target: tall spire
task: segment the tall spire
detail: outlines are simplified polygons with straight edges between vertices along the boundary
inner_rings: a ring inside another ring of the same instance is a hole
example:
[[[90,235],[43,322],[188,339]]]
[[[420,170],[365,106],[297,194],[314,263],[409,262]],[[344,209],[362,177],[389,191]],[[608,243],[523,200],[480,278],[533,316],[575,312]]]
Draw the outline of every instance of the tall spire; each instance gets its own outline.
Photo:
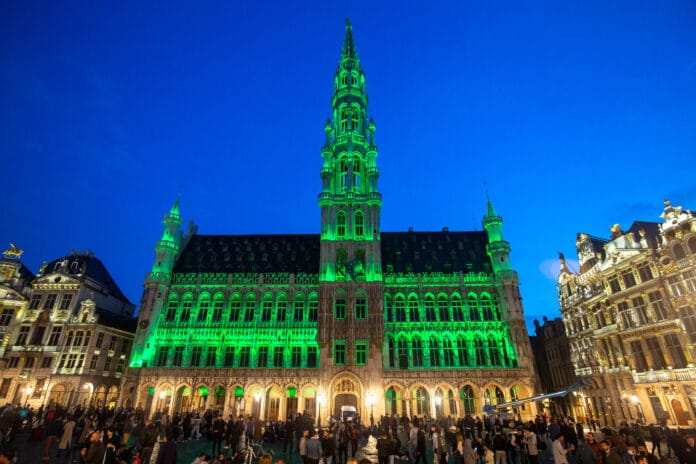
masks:
[[[346,24],[344,40],[341,55],[341,61],[339,66],[346,69],[350,69],[355,67],[359,68],[360,64],[358,58],[357,52],[352,33],[352,26],[350,22],[350,17],[345,19]]]

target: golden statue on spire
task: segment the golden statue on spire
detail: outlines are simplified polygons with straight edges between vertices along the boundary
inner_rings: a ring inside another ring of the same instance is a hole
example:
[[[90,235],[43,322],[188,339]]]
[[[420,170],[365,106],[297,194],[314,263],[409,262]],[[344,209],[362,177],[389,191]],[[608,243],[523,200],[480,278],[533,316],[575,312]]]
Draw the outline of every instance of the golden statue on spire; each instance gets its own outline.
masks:
[[[20,249],[14,244],[10,243],[10,248],[4,251],[3,252],[3,256],[10,258],[11,257],[18,259],[23,254],[24,250]]]

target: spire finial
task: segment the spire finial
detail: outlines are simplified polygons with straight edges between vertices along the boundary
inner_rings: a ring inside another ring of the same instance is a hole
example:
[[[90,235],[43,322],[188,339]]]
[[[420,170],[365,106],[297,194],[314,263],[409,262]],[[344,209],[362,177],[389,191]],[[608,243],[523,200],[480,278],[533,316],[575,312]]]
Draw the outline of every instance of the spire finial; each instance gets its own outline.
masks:
[[[351,21],[350,23],[350,18],[348,17],[345,18],[346,29],[352,28]]]
[[[483,184],[487,202],[487,215],[491,216],[495,216],[496,214],[493,207],[492,203],[490,199],[489,193],[487,185],[487,182],[484,178]]]

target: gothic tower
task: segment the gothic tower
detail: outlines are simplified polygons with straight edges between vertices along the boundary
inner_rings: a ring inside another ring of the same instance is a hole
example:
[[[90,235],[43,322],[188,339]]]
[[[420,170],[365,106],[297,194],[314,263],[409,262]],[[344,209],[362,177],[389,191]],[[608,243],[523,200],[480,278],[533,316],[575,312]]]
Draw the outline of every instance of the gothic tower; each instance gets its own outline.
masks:
[[[365,77],[358,58],[350,22],[346,20],[345,36],[339,64],[334,77],[334,91],[331,102],[333,115],[325,124],[326,139],[322,151],[322,190],[318,197],[321,211],[319,342],[322,348],[322,366],[337,366],[332,372],[337,373],[344,369],[354,370],[362,365],[379,367],[381,337],[382,304],[382,271],[380,237],[380,213],[382,198],[377,188],[379,171],[376,165],[377,149],[374,139],[375,124],[372,118],[368,119]]]

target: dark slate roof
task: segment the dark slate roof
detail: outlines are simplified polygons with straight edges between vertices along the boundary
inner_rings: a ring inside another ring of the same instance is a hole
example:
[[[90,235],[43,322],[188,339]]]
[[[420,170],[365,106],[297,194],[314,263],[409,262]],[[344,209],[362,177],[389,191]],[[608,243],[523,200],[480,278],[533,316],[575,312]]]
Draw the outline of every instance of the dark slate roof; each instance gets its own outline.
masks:
[[[78,279],[84,276],[88,277],[100,283],[108,290],[109,294],[120,300],[132,304],[122,292],[102,262],[90,253],[73,253],[73,254],[59,258],[48,263],[43,273],[45,275],[51,273],[59,273],[71,276]],[[65,261],[66,265],[62,265]]]
[[[28,282],[32,281],[35,277],[35,276],[31,270],[22,263],[19,269],[19,271],[21,278]]]
[[[138,319],[137,317],[131,317],[114,313],[105,309],[97,308],[96,313],[98,316],[98,322],[106,326],[111,327],[125,331],[135,333]]]
[[[658,239],[660,235],[660,228],[658,222],[635,221],[632,225],[628,231],[629,232],[633,233],[634,239],[637,241],[641,239],[640,233],[641,229],[645,231],[647,241],[649,248],[656,248],[657,246]]]
[[[201,272],[208,273],[249,273],[258,272],[279,273],[283,272],[315,274],[319,272],[320,237],[317,233],[291,235],[193,235],[185,246],[174,268],[175,273]],[[406,273],[441,272],[445,273],[466,272],[490,272],[490,262],[486,253],[487,234],[481,231],[467,232],[383,232],[381,236],[383,268],[389,272]]]

